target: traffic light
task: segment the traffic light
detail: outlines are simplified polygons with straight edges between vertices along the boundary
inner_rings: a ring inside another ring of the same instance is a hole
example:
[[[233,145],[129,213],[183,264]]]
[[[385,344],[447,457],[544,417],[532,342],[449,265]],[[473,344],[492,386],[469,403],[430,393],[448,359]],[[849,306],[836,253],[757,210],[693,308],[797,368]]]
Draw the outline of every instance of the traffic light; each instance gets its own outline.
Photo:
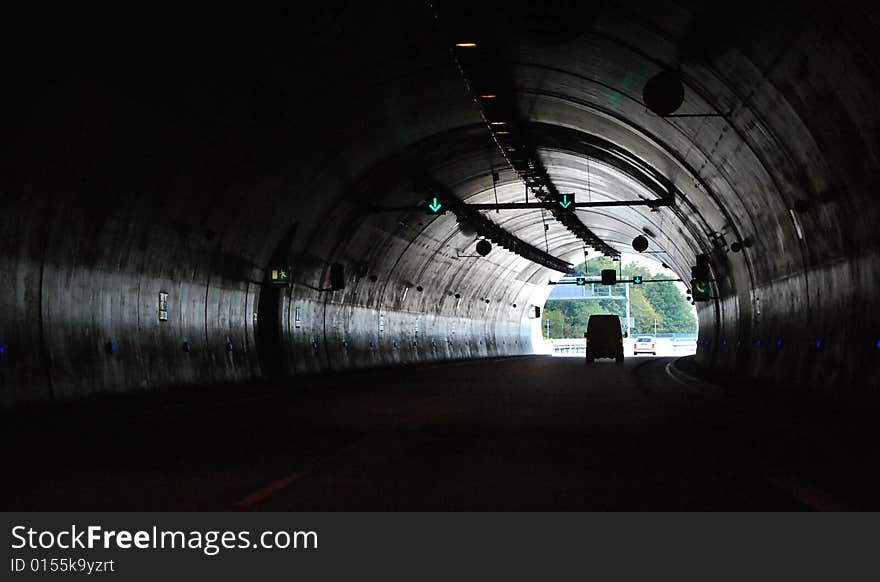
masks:
[[[576,284],[579,286],[584,286],[588,283],[585,277],[577,277],[576,280]]]
[[[427,214],[432,215],[437,215],[444,214],[448,208],[445,200],[435,194],[433,194],[425,200],[425,206]]]
[[[617,273],[615,269],[603,269],[601,272],[601,283],[604,285],[615,285],[617,282]]]
[[[639,275],[635,275],[634,277],[633,275],[633,283],[639,285],[643,283],[643,277]]]
[[[691,286],[693,293],[693,301],[709,301],[711,298],[710,294],[711,290],[710,285],[708,280],[696,279],[697,278],[691,280]]]
[[[692,275],[691,286],[693,301],[708,301],[711,299],[710,272],[708,258],[705,254],[697,256],[697,265],[691,268]]]

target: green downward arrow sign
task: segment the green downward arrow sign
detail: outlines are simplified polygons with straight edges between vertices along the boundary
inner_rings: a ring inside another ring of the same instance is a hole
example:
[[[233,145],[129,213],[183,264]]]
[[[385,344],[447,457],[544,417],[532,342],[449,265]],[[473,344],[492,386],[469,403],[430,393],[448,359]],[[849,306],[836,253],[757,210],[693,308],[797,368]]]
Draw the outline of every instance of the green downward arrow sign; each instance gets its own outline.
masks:
[[[436,213],[442,206],[438,201],[436,196],[435,195],[431,204],[429,204],[429,208],[434,212]]]
[[[573,203],[569,201],[568,202],[567,195],[563,195],[563,200],[559,202],[561,206],[566,209]]]

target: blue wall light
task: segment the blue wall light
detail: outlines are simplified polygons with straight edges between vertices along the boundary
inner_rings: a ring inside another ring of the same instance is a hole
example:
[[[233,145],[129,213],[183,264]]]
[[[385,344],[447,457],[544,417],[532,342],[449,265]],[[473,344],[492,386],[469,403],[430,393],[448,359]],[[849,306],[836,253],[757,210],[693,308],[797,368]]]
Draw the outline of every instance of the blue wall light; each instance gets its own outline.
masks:
[[[105,346],[106,351],[110,354],[114,354],[117,350],[117,344],[111,341],[106,343]]]
[[[231,352],[234,351],[235,347],[235,344],[232,342],[227,342],[226,347],[227,351]]]
[[[776,347],[779,348],[781,348],[783,343],[781,339],[777,339],[776,343]]]
[[[761,347],[761,341],[759,338],[756,342],[756,346],[758,347]]]
[[[822,345],[822,341],[820,340],[816,340],[815,345],[816,348],[819,349],[820,349]]]

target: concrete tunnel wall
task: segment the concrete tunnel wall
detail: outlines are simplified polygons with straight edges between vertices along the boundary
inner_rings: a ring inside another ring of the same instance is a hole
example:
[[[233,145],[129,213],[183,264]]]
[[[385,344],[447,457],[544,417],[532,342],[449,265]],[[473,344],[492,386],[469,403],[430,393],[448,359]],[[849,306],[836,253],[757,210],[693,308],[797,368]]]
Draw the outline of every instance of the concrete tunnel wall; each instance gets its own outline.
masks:
[[[0,170],[0,273],[0,388],[4,407],[163,386],[248,381],[273,372],[291,376],[363,366],[530,353],[539,323],[526,314],[547,297],[549,271],[498,248],[485,259],[471,257],[475,236],[450,216],[366,212],[362,203],[413,204],[424,196],[413,188],[412,173],[426,173],[471,201],[493,200],[491,169],[500,170],[499,200],[520,200],[523,187],[500,159],[426,6],[392,4],[211,22],[198,29],[153,22],[162,33],[129,39],[130,29],[74,36],[58,54],[40,45],[41,36],[20,32],[9,41],[17,90],[5,96],[3,164]],[[517,36],[508,56],[522,104],[534,128],[543,161],[554,180],[581,191],[587,187],[580,136],[601,136],[667,173],[683,194],[676,209],[583,213],[585,224],[621,250],[645,226],[684,279],[697,253],[710,252],[718,299],[700,306],[700,362],[750,378],[789,381],[825,396],[875,401],[878,391],[878,301],[872,287],[880,278],[877,234],[878,112],[877,21],[856,10],[801,13],[790,7],[766,7],[721,50],[694,59],[680,48],[705,13],[699,6],[648,4],[605,7],[589,31],[564,43],[548,44]],[[730,111],[726,118],[660,119],[640,104],[641,87],[662,65],[681,61],[687,92],[683,112]],[[540,215],[488,215],[518,237],[543,247]],[[554,224],[547,242],[550,253],[575,262],[583,257],[580,242]],[[293,265],[294,286],[280,290],[267,286],[267,267],[277,262]],[[592,161],[607,196],[625,198],[620,176]],[[323,292],[332,261],[346,265],[346,289]],[[158,320],[158,293],[169,293],[169,321]],[[44,36],[72,34],[67,27],[49,28]],[[245,31],[252,44],[228,42]],[[736,240],[748,243],[739,254],[729,249]]]

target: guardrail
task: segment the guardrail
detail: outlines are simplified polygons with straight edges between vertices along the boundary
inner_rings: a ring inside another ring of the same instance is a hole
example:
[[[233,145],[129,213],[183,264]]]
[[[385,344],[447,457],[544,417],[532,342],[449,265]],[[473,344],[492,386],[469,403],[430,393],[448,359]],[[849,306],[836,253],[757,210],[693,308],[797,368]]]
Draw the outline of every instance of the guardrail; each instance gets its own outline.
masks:
[[[658,351],[671,351],[677,353],[682,353],[688,351],[695,351],[696,347],[696,336],[682,336],[674,337],[653,336],[657,345]],[[550,339],[549,341],[553,354],[584,354],[586,349],[586,343],[584,338],[565,338],[561,339]],[[634,341],[638,335],[624,340],[625,351],[631,353]]]

